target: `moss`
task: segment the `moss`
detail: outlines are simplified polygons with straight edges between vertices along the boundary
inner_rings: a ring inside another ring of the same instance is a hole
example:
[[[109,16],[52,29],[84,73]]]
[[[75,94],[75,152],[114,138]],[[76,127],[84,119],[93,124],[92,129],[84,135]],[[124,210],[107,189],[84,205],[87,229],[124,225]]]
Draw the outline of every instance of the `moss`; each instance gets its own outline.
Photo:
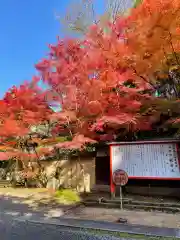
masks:
[[[66,204],[75,203],[81,202],[79,201],[81,200],[77,192],[72,190],[66,189],[64,190],[60,190],[56,191],[55,196],[55,197],[58,201],[59,202],[68,203]]]

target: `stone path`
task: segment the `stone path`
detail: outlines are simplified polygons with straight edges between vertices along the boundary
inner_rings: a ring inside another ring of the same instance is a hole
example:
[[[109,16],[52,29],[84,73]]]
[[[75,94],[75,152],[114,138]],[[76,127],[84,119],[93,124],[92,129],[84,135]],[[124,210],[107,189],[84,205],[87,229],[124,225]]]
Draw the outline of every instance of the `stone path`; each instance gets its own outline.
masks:
[[[70,212],[63,217],[68,218],[83,219],[94,220],[103,221],[116,222],[120,218],[125,218],[127,219],[129,224],[133,224],[150,226],[163,227],[176,228],[180,228],[180,214],[170,214],[154,212],[132,211],[113,209],[87,208],[89,207],[80,207]]]

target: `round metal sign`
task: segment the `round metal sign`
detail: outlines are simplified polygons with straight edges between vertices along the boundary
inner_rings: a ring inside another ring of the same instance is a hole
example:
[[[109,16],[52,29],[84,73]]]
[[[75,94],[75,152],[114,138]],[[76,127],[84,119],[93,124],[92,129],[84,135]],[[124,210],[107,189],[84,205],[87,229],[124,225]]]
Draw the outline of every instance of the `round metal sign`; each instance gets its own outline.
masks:
[[[113,174],[113,181],[116,186],[122,186],[126,185],[128,181],[128,177],[127,173],[123,170],[117,169],[119,170],[116,170]]]

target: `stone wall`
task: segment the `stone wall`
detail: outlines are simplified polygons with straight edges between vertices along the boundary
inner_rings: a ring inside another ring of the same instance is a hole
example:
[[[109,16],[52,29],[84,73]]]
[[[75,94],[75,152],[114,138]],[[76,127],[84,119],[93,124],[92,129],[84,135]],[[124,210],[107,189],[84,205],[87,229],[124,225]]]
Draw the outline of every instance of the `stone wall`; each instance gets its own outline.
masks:
[[[67,158],[65,157],[55,161],[51,160],[47,161],[43,161],[43,164],[45,168],[46,173],[49,179],[47,186],[47,187],[52,188],[56,188],[56,189],[61,186],[65,188],[71,188],[76,189],[80,192],[90,192],[95,183],[95,157],[89,156],[83,156],[79,158],[77,157],[73,157]],[[58,173],[55,179],[54,175],[57,169],[58,170]]]

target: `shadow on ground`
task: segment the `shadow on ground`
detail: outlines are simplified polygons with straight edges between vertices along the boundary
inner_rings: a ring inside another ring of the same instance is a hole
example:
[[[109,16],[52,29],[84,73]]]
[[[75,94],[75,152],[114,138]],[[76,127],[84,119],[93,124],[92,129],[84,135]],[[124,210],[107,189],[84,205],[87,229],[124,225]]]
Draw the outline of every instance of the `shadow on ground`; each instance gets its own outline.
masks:
[[[50,201],[49,199],[45,198],[41,198],[41,200],[40,201],[32,200],[31,197],[22,198],[18,197],[10,196],[6,196],[2,195],[1,197],[0,195],[0,214],[1,216],[14,217],[27,217],[27,219],[35,216],[47,218],[55,218],[63,216],[64,214],[71,206],[67,206],[59,204],[56,202],[52,200]]]

